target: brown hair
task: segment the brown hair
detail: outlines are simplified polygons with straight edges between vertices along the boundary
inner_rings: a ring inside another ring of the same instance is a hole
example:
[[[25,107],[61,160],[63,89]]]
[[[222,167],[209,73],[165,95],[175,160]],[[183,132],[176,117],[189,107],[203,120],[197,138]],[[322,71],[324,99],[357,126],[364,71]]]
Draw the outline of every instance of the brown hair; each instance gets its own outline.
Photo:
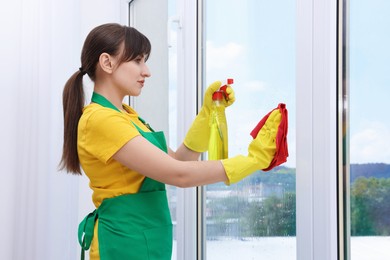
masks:
[[[114,56],[121,55],[120,63],[136,59],[140,55],[146,55],[146,60],[149,56],[151,51],[151,46],[148,38],[134,28],[113,23],[101,25],[93,29],[88,35],[84,43],[81,55],[81,68],[72,75],[66,83],[63,92],[64,133],[63,151],[60,166],[60,170],[64,169],[68,172],[81,175],[80,163],[77,150],[77,143],[78,123],[82,114],[82,110],[85,104],[85,97],[83,87],[83,75],[87,73],[91,80],[95,82],[96,76],[96,68],[101,54],[106,53]],[[120,53],[122,42],[124,46],[123,54]]]

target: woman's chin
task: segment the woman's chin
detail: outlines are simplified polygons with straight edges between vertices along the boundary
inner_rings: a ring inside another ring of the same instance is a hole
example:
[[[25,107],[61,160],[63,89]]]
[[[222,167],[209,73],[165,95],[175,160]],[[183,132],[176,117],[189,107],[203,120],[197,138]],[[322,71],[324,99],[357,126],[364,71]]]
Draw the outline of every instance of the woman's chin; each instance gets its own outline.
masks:
[[[137,97],[141,95],[142,91],[140,90],[137,92],[133,91],[128,94],[128,96],[130,96]]]

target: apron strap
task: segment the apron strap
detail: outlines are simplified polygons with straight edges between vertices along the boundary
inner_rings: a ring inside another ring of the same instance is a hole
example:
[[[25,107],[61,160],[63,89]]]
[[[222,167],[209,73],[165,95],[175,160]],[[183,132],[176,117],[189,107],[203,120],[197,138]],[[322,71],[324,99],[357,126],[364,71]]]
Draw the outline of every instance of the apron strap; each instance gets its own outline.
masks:
[[[98,217],[97,210],[92,211],[94,212],[89,213],[79,225],[78,230],[78,237],[79,243],[81,247],[81,259],[84,260],[85,256],[85,250],[88,250],[90,247],[94,232],[94,226],[96,221]]]

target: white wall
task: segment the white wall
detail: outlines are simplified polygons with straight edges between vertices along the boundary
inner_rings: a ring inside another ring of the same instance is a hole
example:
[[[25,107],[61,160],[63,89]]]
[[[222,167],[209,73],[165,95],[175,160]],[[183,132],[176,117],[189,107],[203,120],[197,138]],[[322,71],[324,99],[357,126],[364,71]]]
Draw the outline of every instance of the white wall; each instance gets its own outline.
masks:
[[[131,104],[145,121],[146,121],[157,131],[164,131],[166,137],[168,142],[168,125],[169,121],[168,114],[169,86],[168,77],[169,73],[168,68],[168,55],[167,32],[168,10],[168,0],[137,0],[132,2],[131,11],[129,15],[130,25],[134,27],[147,36],[151,43],[152,47],[151,54],[147,62],[149,68],[151,72],[151,77],[147,79],[141,95],[133,99]]]
[[[95,26],[105,22],[121,22],[121,7],[125,1],[117,0],[69,0],[65,1],[53,0],[37,0],[33,1],[11,0],[1,2],[0,13],[1,24],[0,59],[2,100],[0,104],[2,121],[0,129],[2,138],[0,148],[2,186],[0,190],[2,201],[0,219],[1,226],[0,237],[0,259],[32,259],[77,259],[79,255],[79,248],[77,240],[77,226],[80,218],[92,208],[87,178],[68,175],[57,171],[57,166],[60,159],[62,147],[62,90],[65,82],[80,66],[80,53],[83,41],[87,33]]]

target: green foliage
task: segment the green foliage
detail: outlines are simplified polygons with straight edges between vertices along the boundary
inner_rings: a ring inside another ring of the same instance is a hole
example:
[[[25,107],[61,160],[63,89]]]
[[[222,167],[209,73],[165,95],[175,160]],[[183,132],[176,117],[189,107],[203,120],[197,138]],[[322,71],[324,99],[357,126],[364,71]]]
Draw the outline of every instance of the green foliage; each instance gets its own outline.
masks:
[[[247,217],[245,220],[245,224],[247,227],[246,232],[247,230],[246,236],[295,236],[296,234],[295,193],[286,193],[282,199],[275,196],[268,197],[261,203],[251,203],[248,209]]]
[[[237,237],[266,236],[294,236],[296,232],[295,173],[295,169],[281,166],[267,172],[259,171],[242,181],[228,187],[223,184],[207,185],[207,191],[218,192],[231,191],[233,195],[219,197],[208,200],[206,216],[208,238],[223,236]],[[248,197],[248,189],[251,189],[250,193],[255,196],[251,201]]]
[[[390,197],[390,178],[372,178],[358,177],[351,186],[351,235],[358,236],[370,236],[374,235],[378,236],[383,235],[387,236],[390,235],[390,205],[389,201]]]
[[[209,202],[207,208],[212,209],[212,212],[208,212],[210,216],[206,220],[208,224],[208,237],[228,236],[235,237],[270,236],[296,236],[296,202],[295,193],[285,193],[283,197],[271,196],[259,201],[254,201],[250,202],[246,199],[240,199],[236,197],[228,197],[215,199]]]
[[[258,171],[239,183],[229,186],[222,184],[210,185],[206,187],[208,191],[224,192],[231,191],[231,195],[210,199],[207,207],[210,211],[207,218],[208,224],[208,237],[228,236],[235,237],[268,236],[292,236],[296,235],[295,174],[295,169],[281,166],[268,172]],[[351,185],[350,189],[351,211],[351,236],[390,236],[390,164],[352,164],[351,169]],[[255,198],[249,199],[249,189],[251,194],[255,194]]]

